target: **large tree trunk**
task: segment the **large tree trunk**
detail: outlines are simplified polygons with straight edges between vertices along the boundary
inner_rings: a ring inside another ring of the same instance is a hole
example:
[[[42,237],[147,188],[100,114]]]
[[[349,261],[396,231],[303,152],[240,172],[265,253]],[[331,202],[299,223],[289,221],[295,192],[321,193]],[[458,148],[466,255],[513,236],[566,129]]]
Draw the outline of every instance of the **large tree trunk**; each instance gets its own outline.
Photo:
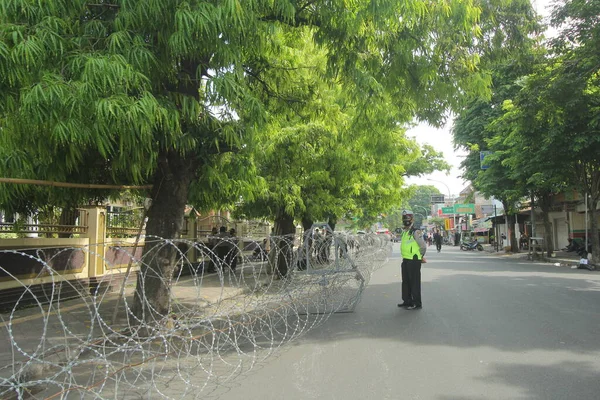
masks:
[[[547,256],[550,257],[553,252],[554,248],[553,239],[553,231],[549,216],[552,199],[550,194],[544,194],[539,196],[538,203],[542,212],[542,216],[544,227],[545,232],[544,237],[544,246]]]
[[[310,254],[314,244],[314,240],[312,236],[312,228],[314,221],[310,217],[304,216],[301,220],[303,231],[302,243],[300,245],[300,254],[298,262],[299,263],[298,268],[302,270],[306,270],[309,263]]]
[[[277,277],[280,278],[286,277],[291,269],[291,264],[293,260],[293,247],[296,230],[293,217],[284,211],[280,211],[276,217],[274,223],[275,234],[274,247],[272,244],[271,251],[276,251],[274,258],[274,271]]]
[[[171,296],[170,291],[171,282],[176,264],[177,251],[176,247],[156,240],[177,238],[182,228],[185,208],[187,202],[190,183],[194,177],[194,162],[185,158],[176,152],[160,151],[157,170],[155,174],[152,192],[152,202],[147,214],[148,220],[146,226],[146,239],[143,251],[143,262],[138,276],[133,305],[133,312],[136,318],[151,325],[162,322],[169,313]]]
[[[544,234],[544,239],[542,248],[545,250],[547,256],[550,257],[553,252],[554,247],[552,238],[553,234],[553,228],[549,218],[549,214],[547,212],[543,212],[542,215],[545,233]]]

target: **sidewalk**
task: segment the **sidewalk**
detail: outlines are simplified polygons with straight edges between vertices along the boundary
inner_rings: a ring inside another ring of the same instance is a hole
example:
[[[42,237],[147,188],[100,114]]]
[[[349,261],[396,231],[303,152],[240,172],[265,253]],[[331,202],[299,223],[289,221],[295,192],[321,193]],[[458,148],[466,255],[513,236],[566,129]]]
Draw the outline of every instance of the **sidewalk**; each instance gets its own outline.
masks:
[[[579,265],[580,257],[574,252],[559,251],[553,252],[554,257],[549,257],[540,254],[539,258],[538,258],[533,261],[546,263],[561,267],[577,268]],[[499,256],[520,259],[527,261],[529,260],[529,254],[528,250],[521,250],[521,252],[517,253],[506,252],[503,250],[496,252],[494,246],[487,244],[489,245],[484,245],[484,251]]]
[[[131,334],[140,326],[127,311],[123,300],[118,302],[119,292],[112,292],[23,308],[0,314],[0,400],[10,400],[30,396],[38,398],[146,398],[151,395],[178,398],[184,393],[211,391],[264,360],[280,347],[321,323],[335,312],[346,312],[359,298],[365,279],[361,273],[370,273],[388,257],[387,251],[369,252],[366,246],[352,264],[324,263],[313,268],[320,273],[298,273],[290,279],[278,279],[276,275],[267,273],[266,262],[251,262],[238,265],[236,272],[210,273],[180,277],[171,287],[172,313],[159,324],[148,323],[152,330],[143,330],[141,335]],[[131,307],[135,284],[133,279],[125,284],[125,299]]]

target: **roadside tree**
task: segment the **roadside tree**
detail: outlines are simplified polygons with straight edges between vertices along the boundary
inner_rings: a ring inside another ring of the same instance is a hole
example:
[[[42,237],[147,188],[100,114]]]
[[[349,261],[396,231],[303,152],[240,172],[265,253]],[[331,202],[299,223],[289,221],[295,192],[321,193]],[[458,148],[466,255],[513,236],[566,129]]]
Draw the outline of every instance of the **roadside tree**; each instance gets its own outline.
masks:
[[[309,28],[315,44],[327,51],[327,77],[337,79],[356,99],[356,107],[368,116],[374,104],[390,101],[388,111],[401,123],[416,118],[441,124],[445,110],[458,104],[464,94],[484,93],[490,80],[476,69],[478,56],[472,49],[477,42],[479,2],[458,0],[429,1],[419,0],[367,2],[323,1],[253,0],[242,5],[234,0],[217,2],[168,0],[96,2],[16,0],[0,7],[0,116],[3,147],[24,150],[38,168],[21,168],[22,178],[61,179],[93,167],[97,158],[106,164],[112,183],[152,184],[146,232],[150,237],[175,238],[181,230],[185,205],[191,202],[208,209],[214,202],[232,203],[242,195],[251,200],[257,184],[251,156],[256,135],[267,119],[265,99],[272,98],[253,92],[265,73],[282,65],[271,65],[269,59],[286,59],[287,45],[273,40],[281,32],[294,36]],[[174,248],[145,246],[145,259],[152,260],[140,270],[133,304],[136,318],[151,324],[163,322],[170,312],[170,282],[177,254]]]
[[[598,112],[600,101],[600,80],[597,73],[600,57],[596,51],[600,38],[597,28],[599,4],[575,0],[556,7],[553,14],[553,23],[560,33],[551,41],[550,54],[543,59],[538,59],[535,70],[528,76],[516,82],[520,89],[512,99],[504,104],[504,115],[494,124],[507,134],[496,138],[507,149],[505,163],[510,170],[510,177],[524,184],[542,210],[548,254],[554,250],[551,222],[548,217],[550,211],[552,195],[572,187],[585,196],[591,218],[591,240],[594,257],[600,257],[600,238],[598,234],[597,206],[600,201],[600,139]]]
[[[463,177],[472,183],[475,189],[488,197],[493,197],[501,201],[506,211],[507,223],[509,227],[515,226],[514,214],[518,211],[516,205],[527,193],[526,186],[519,176],[513,175],[505,160],[509,153],[506,145],[502,140],[507,133],[506,127],[493,122],[504,115],[502,106],[505,100],[512,98],[519,91],[518,79],[532,72],[538,41],[533,35],[540,29],[530,1],[513,1],[504,7],[498,2],[489,2],[483,11],[493,16],[491,24],[499,24],[502,28],[487,36],[480,45],[482,54],[481,64],[492,73],[492,93],[490,98],[481,98],[475,99],[458,113],[454,122],[453,133],[455,144],[470,152],[461,165],[465,171]],[[509,236],[512,252],[519,252],[515,229],[509,228]],[[486,169],[482,169],[481,151],[493,152],[485,158]]]

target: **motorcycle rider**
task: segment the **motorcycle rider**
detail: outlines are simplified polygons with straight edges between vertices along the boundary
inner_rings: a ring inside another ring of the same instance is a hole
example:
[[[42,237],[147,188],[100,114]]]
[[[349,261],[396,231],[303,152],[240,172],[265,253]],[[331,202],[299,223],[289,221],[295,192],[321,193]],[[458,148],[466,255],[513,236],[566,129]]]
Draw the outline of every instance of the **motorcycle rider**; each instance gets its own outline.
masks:
[[[405,209],[402,213],[402,219],[403,227],[399,233],[401,233],[401,249],[402,261],[401,265],[402,285],[402,297],[403,303],[397,305],[408,310],[422,309],[421,292],[421,265],[424,260],[424,256],[426,252],[427,246],[423,238],[422,232],[414,226],[414,215],[412,211]]]

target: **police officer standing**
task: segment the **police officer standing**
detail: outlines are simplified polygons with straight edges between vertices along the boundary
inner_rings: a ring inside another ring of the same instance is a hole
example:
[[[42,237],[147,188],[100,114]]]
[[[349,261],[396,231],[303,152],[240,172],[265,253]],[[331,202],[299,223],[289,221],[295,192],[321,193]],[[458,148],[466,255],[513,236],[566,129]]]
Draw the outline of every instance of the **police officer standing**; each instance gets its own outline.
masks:
[[[402,297],[403,303],[397,305],[408,310],[422,309],[421,292],[421,266],[427,247],[420,230],[413,226],[414,218],[413,212],[409,210],[404,210],[402,214],[403,227],[401,231],[401,249],[402,261],[401,265],[402,283]]]

